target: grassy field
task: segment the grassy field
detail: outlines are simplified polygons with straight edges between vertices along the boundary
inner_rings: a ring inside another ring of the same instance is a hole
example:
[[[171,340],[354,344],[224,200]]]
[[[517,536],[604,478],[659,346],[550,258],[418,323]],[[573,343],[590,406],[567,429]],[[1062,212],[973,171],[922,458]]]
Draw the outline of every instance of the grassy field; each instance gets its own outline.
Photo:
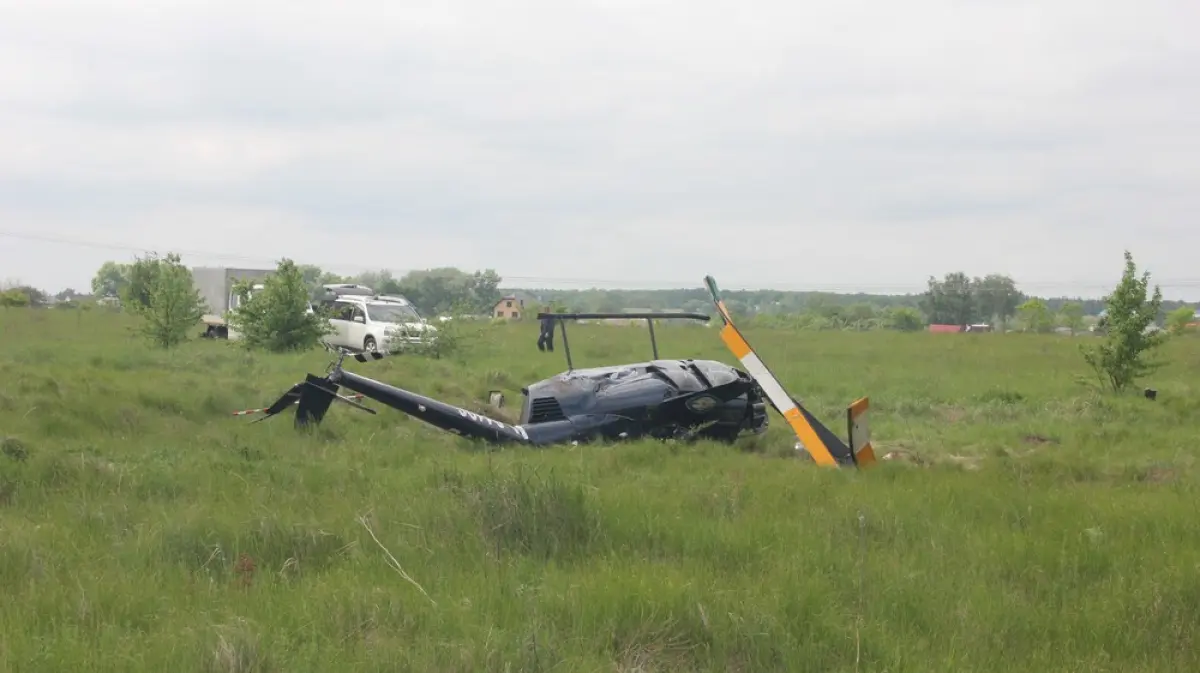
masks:
[[[338,406],[314,436],[296,435],[287,416],[252,426],[231,411],[267,405],[307,372],[323,372],[329,355],[254,356],[222,342],[195,342],[169,354],[144,348],[122,315],[11,309],[0,318],[0,671],[566,671],[1179,672],[1200,670],[1200,533],[1195,442],[1200,436],[1200,339],[1180,338],[1163,352],[1172,363],[1145,383],[1159,389],[1159,399],[1096,396],[1075,380],[1086,373],[1074,339],[1053,336],[746,331],[748,337],[782,380],[840,435],[845,403],[870,394],[878,453],[900,450],[921,460],[887,461],[868,471],[822,469],[794,456],[791,437],[775,414],[769,435],[737,446],[646,443],[487,452],[384,408],[374,417]],[[400,357],[346,368],[479,410],[489,388],[503,388],[514,406],[520,385],[564,369],[563,355],[537,352],[535,324],[499,328],[456,361]],[[649,350],[644,329],[581,326],[570,333],[577,365],[643,360]],[[661,354],[732,360],[711,328],[661,328]]]

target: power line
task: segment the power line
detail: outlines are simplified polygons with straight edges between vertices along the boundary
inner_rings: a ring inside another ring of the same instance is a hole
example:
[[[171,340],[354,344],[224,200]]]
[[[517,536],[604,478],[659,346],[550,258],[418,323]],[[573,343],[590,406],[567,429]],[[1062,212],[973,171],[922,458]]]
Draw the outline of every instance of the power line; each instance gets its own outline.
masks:
[[[145,253],[157,252],[159,249],[153,246],[137,246],[125,244],[105,243],[75,239],[26,233],[0,231],[0,237],[55,243],[81,247]],[[188,255],[249,262],[269,262],[274,263],[279,260],[265,257],[257,257],[237,254],[195,250],[180,249],[171,247],[169,251],[182,255]]]
[[[910,282],[852,284],[839,283],[727,282],[721,284],[732,290],[740,288],[769,290],[844,293],[869,293],[873,290],[882,293],[922,293],[928,288],[924,282]],[[579,278],[507,275],[501,274],[505,285],[512,285],[514,281],[527,286],[547,287],[567,285],[593,287],[608,285],[621,285],[626,289],[672,289],[686,289],[700,285],[694,281],[667,280]],[[0,237],[127,252],[148,253],[159,251],[157,247],[93,241],[65,237],[19,232],[0,231]],[[1019,281],[1018,285],[1022,290],[1083,289],[1112,289],[1115,279],[1100,281]],[[234,253],[170,248],[171,253],[238,262],[276,264],[279,258],[258,257]],[[356,263],[317,262],[296,260],[300,264],[311,264],[326,269],[353,269],[362,272],[386,271],[399,276],[423,269],[388,269]],[[1200,287],[1200,278],[1182,278],[1152,281],[1163,289]]]

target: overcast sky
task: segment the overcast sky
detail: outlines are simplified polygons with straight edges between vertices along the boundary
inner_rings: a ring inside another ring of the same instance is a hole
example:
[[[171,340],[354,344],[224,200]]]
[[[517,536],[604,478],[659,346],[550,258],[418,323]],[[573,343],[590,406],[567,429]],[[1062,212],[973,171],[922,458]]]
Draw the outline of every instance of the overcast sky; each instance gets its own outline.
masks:
[[[929,274],[1007,272],[1031,293],[1101,295],[1118,280],[1127,247],[1172,298],[1200,298],[1200,3],[1195,0],[904,0],[741,0],[360,1],[0,0],[0,279],[48,288],[85,287],[104,259],[132,260],[138,249],[179,250],[192,265],[270,266],[283,256],[337,270],[494,267],[511,286],[695,285],[711,272],[723,286],[919,292]]]

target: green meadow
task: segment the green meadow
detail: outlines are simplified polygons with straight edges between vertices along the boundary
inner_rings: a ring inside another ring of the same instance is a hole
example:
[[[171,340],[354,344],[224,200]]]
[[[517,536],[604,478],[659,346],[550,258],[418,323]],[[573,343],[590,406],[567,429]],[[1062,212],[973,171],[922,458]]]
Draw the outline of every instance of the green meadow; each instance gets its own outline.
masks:
[[[1092,338],[1043,335],[807,332],[748,328],[745,335],[789,390],[843,437],[844,407],[868,394],[877,454],[893,457],[863,471],[820,468],[796,454],[788,427],[773,413],[770,433],[733,445],[648,442],[489,451],[378,405],[375,417],[337,404],[318,431],[299,435],[287,415],[254,425],[231,411],[266,406],[308,372],[321,373],[331,360],[325,351],[279,356],[248,353],[231,343],[197,340],[168,353],[148,347],[133,332],[131,319],[120,313],[7,309],[0,319],[0,670],[65,672],[540,671],[1101,672],[1200,671],[1200,516],[1196,455],[1200,431],[1200,338],[1174,338],[1160,353],[1170,363],[1145,381],[1159,398],[1093,393],[1078,345]],[[483,412],[489,389],[505,390],[510,414],[517,410],[522,385],[565,369],[563,353],[538,353],[536,323],[489,327],[450,359],[399,356],[346,369]],[[650,354],[645,328],[579,325],[568,328],[576,366],[640,361]],[[734,361],[712,328],[664,326],[657,329],[661,355]]]

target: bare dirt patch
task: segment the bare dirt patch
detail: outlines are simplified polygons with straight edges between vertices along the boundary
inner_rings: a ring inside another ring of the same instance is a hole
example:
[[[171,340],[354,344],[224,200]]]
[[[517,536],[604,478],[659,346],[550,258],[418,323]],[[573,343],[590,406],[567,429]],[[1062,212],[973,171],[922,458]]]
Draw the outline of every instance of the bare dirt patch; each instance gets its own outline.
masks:
[[[928,466],[928,461],[915,452],[907,449],[895,449],[884,453],[880,460],[912,464],[920,466]]]

